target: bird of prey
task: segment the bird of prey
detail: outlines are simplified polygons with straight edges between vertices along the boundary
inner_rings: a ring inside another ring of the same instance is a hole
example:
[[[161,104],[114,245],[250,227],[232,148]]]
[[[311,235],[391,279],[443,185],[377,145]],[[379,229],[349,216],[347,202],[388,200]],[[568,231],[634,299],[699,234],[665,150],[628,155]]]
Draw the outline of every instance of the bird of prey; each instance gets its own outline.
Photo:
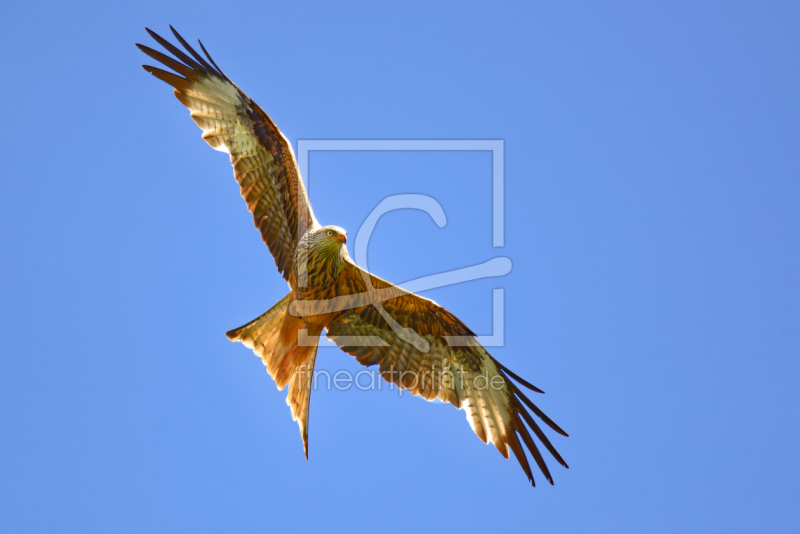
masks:
[[[228,338],[242,343],[259,355],[280,391],[289,385],[287,400],[293,420],[298,422],[307,460],[309,403],[319,336],[323,334],[364,366],[379,365],[379,375],[388,382],[430,401],[437,399],[464,410],[471,428],[484,443],[491,442],[506,459],[512,451],[532,485],[536,485],[523,443],[550,484],[554,482],[530,430],[561,465],[568,467],[530,412],[560,435],[568,436],[521,391],[521,386],[538,393],[543,392],[505,367],[487,352],[470,329],[452,313],[431,300],[412,294],[358,267],[346,251],[347,233],[338,226],[322,226],[314,215],[290,144],[268,115],[224,74],[198,40],[203,57],[169,26],[185,52],[147,28],[148,32],[171,56],[137,43],[140,50],[173,72],[144,64],[144,70],[173,87],[176,98],[190,110],[192,119],[203,131],[202,138],[214,149],[229,154],[240,193],[290,292],[260,317],[227,333]]]

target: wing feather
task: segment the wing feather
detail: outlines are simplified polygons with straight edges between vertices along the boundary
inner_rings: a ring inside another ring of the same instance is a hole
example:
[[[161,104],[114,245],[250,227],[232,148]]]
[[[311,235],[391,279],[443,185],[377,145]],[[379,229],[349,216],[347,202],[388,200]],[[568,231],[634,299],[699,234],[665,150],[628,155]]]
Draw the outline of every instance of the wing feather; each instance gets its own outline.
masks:
[[[511,372],[492,357],[476,339],[474,334],[451,313],[432,301],[405,291],[349,263],[337,281],[337,295],[349,295],[351,308],[335,312],[328,328],[327,336],[344,351],[350,353],[363,365],[379,365],[379,373],[385,380],[427,400],[439,399],[465,411],[470,427],[484,443],[492,443],[506,459],[512,451],[531,484],[535,485],[532,471],[523,447],[527,448],[547,480],[552,484],[552,477],[528,427],[559,463],[568,467],[526,408],[530,408],[539,418],[558,432],[566,434],[522,393],[510,377],[534,391],[541,391]],[[396,333],[376,305],[380,306],[402,329],[412,328],[428,344],[429,350],[423,352],[408,334]],[[384,341],[382,346],[349,346],[354,336],[373,336]],[[452,346],[446,341],[449,336],[473,336],[464,346]]]
[[[146,65],[145,70],[173,87],[175,95],[182,104],[189,109],[193,120],[203,132],[202,137],[212,148],[229,154],[235,177],[240,186],[240,192],[264,241],[267,245],[280,273],[289,282],[294,253],[299,240],[307,230],[318,226],[305,191],[291,146],[269,116],[251,99],[225,76],[201,44],[208,61],[199,54],[170,26],[175,37],[188,53],[184,52],[151,30],[146,31],[174,57],[137,43],[140,50],[174,72]]]

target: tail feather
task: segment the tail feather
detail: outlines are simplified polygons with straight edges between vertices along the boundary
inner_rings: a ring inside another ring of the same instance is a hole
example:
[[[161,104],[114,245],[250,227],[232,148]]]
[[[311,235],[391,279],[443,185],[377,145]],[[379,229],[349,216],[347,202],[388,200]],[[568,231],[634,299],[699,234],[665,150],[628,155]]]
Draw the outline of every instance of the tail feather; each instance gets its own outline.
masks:
[[[290,304],[291,298],[291,293],[283,298],[265,313],[241,327],[226,332],[226,336],[231,340],[241,342],[246,346],[251,349],[264,359],[271,351],[271,343],[268,342],[280,331],[286,310]]]
[[[249,323],[226,333],[227,337],[233,341],[241,342],[260,356],[270,375],[275,381],[278,389],[282,390],[288,383],[287,403],[291,409],[292,419],[298,422],[306,458],[308,460],[308,424],[310,396],[318,344],[298,345],[298,331],[305,326],[303,321],[288,314],[287,310],[291,301],[290,293],[269,310]],[[320,332],[311,332],[315,340]]]
[[[303,443],[305,457],[308,461],[308,423],[310,400],[310,395],[312,386],[314,369],[317,352],[317,346],[313,346],[309,356],[306,361],[299,365],[292,377],[289,385],[289,389],[286,401],[291,410],[293,420],[298,422]]]

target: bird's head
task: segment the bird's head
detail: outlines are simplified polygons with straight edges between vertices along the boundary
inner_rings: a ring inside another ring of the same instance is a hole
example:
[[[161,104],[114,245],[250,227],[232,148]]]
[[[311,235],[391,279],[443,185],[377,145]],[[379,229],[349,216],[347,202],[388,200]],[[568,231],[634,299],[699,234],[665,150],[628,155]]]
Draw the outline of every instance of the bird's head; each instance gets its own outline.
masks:
[[[331,241],[337,242],[341,244],[346,244],[347,240],[347,234],[345,230],[339,227],[335,226],[326,226],[321,229],[321,237],[326,240]]]
[[[326,226],[317,230],[311,237],[312,248],[326,256],[335,253],[339,253],[344,249],[346,250],[345,246],[347,239],[345,230],[336,226]]]

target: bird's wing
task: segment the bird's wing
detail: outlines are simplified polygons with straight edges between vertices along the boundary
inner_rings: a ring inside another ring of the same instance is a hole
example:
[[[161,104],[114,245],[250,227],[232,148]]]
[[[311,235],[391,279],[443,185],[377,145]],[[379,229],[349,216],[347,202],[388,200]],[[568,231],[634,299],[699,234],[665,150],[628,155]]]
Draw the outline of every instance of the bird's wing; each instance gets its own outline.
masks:
[[[254,222],[284,278],[288,281],[297,243],[307,229],[318,226],[305,191],[291,145],[266,113],[223,74],[200,43],[208,61],[201,56],[172,28],[173,33],[189,55],[147,28],[150,35],[175,57],[169,56],[140,44],[136,46],[149,56],[175,72],[170,72],[144,64],[145,70],[173,87],[175,96],[190,110],[192,118],[203,131],[203,138],[212,148],[229,154],[241,194],[254,218]]]
[[[483,442],[492,442],[506,459],[511,449],[531,483],[535,485],[532,472],[521,443],[525,445],[550,484],[554,481],[525,423],[544,446],[562,466],[568,467],[527,409],[531,410],[540,420],[560,434],[567,435],[529,399],[511,379],[534,391],[544,393],[519,377],[495,360],[475,338],[475,334],[450,312],[432,301],[405,291],[367,272],[348,261],[336,284],[336,297],[329,301],[331,307],[339,309],[328,327],[327,337],[365,366],[378,365],[383,379],[430,401],[436,398],[465,410],[470,426]]]

